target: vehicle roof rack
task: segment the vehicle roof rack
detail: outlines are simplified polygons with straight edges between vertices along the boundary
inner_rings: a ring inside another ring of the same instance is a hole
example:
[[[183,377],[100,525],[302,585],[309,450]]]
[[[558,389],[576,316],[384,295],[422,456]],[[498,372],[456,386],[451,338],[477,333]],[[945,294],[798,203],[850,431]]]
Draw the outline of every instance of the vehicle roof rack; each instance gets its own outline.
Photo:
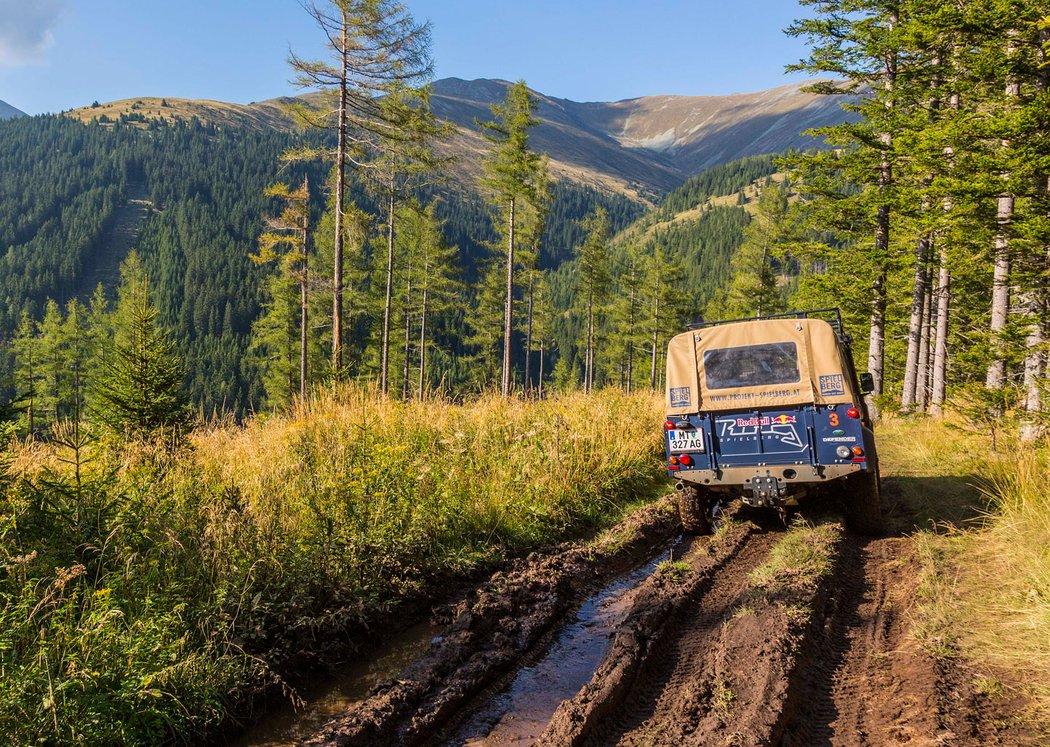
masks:
[[[839,338],[848,343],[852,339],[845,332],[840,309],[836,307],[786,312],[782,313],[751,317],[721,320],[708,322],[701,319],[689,324],[687,329],[696,330],[726,324],[741,322],[777,319],[797,319],[820,318],[829,323]]]

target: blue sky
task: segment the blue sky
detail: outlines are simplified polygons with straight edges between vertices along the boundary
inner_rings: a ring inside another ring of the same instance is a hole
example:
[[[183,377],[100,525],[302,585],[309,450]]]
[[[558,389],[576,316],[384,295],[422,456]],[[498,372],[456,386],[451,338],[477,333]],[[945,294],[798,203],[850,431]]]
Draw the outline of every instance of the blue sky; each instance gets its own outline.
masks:
[[[783,66],[805,53],[801,42],[785,37],[782,30],[800,11],[794,0],[742,0],[736,3],[711,0],[526,0],[512,3],[495,0],[405,0],[417,18],[432,20],[437,77],[526,79],[530,86],[547,94],[582,101],[614,100],[652,94],[718,94],[765,89],[799,78],[784,76]],[[248,102],[293,93],[286,61],[289,47],[306,56],[315,56],[319,48],[318,34],[296,0],[0,0],[0,98],[29,113],[63,110],[97,101],[150,95]]]

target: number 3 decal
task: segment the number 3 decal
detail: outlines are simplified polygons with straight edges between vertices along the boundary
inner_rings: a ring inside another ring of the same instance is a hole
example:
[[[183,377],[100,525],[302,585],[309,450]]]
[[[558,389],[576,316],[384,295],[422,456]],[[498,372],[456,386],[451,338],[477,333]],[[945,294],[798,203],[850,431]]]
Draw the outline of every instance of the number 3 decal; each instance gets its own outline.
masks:
[[[833,412],[829,414],[829,424],[834,427],[839,426],[839,417],[837,413]]]

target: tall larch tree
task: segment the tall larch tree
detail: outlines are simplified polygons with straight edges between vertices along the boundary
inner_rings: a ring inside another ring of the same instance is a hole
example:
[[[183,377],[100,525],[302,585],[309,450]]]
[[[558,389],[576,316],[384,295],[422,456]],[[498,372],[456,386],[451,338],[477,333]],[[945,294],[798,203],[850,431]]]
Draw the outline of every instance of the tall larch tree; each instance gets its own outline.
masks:
[[[309,382],[309,314],[311,210],[309,181],[305,177],[302,184],[294,190],[284,183],[273,184],[265,190],[266,196],[278,199],[283,205],[280,214],[266,218],[266,231],[259,237],[257,253],[250,256],[252,261],[259,264],[276,263],[280,274],[297,283],[299,290],[299,363],[298,380],[300,397],[306,398]],[[279,292],[280,284],[272,290]]]
[[[391,125],[386,136],[376,141],[376,157],[370,166],[372,183],[383,200],[386,212],[386,250],[385,285],[380,362],[380,390],[385,394],[388,390],[391,314],[393,293],[395,220],[399,202],[407,195],[417,192],[439,180],[450,159],[438,156],[434,149],[436,143],[451,136],[454,126],[438,120],[431,108],[429,87],[412,88],[398,82],[388,88],[380,103],[383,119]]]
[[[598,318],[603,312],[610,281],[608,247],[610,232],[607,210],[599,206],[581,222],[585,235],[584,241],[576,250],[576,269],[578,280],[576,299],[585,316],[583,347],[584,351],[584,392],[589,393],[593,390],[595,375],[595,349]]]
[[[346,207],[347,168],[360,169],[366,166],[371,153],[382,141],[399,137],[399,121],[390,119],[390,111],[383,108],[383,96],[396,86],[413,87],[430,79],[433,67],[430,51],[430,24],[417,23],[404,4],[395,0],[308,0],[304,6],[322,33],[327,54],[324,60],[312,61],[293,53],[288,57],[298,85],[309,90],[321,90],[324,100],[315,107],[302,102],[292,108],[294,113],[305,126],[336,132],[335,152],[325,149],[305,149],[288,154],[289,158],[325,158],[334,162],[332,181],[335,209],[333,268],[332,367],[337,376],[343,373],[344,323],[343,314],[344,211]]]
[[[494,120],[480,124],[483,136],[490,144],[490,152],[485,162],[485,177],[482,185],[498,214],[497,224],[502,235],[505,254],[504,275],[505,280],[501,388],[502,396],[510,396],[513,369],[512,346],[513,341],[516,253],[519,225],[522,214],[539,213],[542,209],[542,201],[547,191],[547,174],[546,157],[532,150],[529,144],[529,131],[540,123],[535,115],[536,101],[523,80],[509,87],[504,101],[491,107]]]

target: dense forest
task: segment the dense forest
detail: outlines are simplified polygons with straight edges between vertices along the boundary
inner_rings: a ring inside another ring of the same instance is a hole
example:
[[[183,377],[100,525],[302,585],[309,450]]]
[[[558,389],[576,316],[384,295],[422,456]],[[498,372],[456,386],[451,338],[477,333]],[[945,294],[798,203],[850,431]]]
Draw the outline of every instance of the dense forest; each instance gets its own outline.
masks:
[[[225,410],[240,414],[265,405],[265,370],[252,350],[252,327],[261,315],[268,269],[249,260],[275,202],[263,192],[274,180],[308,178],[314,185],[324,184],[328,168],[320,163],[281,164],[281,154],[304,143],[324,142],[324,134],[209,126],[196,120],[95,122],[85,125],[61,115],[14,119],[1,123],[0,224],[3,228],[0,282],[0,339],[13,342],[25,314],[43,329],[49,299],[66,313],[74,298],[87,304],[97,289],[86,284],[100,265],[112,268],[100,278],[109,301],[114,302],[120,258],[109,255],[126,249],[115,235],[117,215],[131,194],[141,193],[151,204],[133,242],[148,275],[160,322],[172,337],[186,364],[189,400],[208,413]],[[604,205],[617,229],[629,224],[643,212],[645,206],[626,198],[561,181],[553,186],[539,261],[551,269],[565,261],[580,238],[579,220],[598,204]],[[476,192],[448,186],[419,193],[422,198],[438,196],[436,208],[447,244],[457,249],[455,265],[467,298],[494,233],[490,211]],[[470,377],[466,367],[454,362],[466,352],[463,303],[449,304],[435,324],[440,329],[441,355],[452,386],[459,387]],[[371,375],[367,364],[375,323],[375,289],[367,283],[373,247],[364,246],[357,288],[368,306],[352,334],[355,360],[364,361],[358,375]],[[0,371],[0,399],[27,409],[26,393],[37,386],[16,371],[12,345],[4,343]],[[358,183],[351,186],[355,201],[379,220],[374,197]],[[319,188],[311,195],[311,209],[319,223],[327,211],[325,191]]]

